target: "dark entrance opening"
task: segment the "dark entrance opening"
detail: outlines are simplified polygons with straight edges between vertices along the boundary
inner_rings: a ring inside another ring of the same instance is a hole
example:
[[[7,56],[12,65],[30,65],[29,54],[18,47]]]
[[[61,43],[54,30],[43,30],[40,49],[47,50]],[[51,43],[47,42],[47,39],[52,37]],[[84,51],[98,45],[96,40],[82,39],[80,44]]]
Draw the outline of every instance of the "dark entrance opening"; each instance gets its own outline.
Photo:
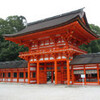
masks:
[[[47,74],[47,83],[54,83],[55,78],[54,77],[54,71],[48,71]]]

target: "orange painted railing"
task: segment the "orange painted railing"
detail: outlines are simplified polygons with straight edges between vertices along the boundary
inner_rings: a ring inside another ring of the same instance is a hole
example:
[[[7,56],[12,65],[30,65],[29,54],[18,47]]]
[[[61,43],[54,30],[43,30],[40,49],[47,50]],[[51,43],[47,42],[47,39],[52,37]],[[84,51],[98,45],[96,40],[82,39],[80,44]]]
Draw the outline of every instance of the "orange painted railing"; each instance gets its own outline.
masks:
[[[58,48],[54,49],[56,48],[51,48],[47,49],[34,51],[24,52],[20,52],[19,54],[20,56],[31,55],[36,55],[45,54],[54,53],[58,53],[66,51],[66,52],[69,51],[73,51],[77,52],[81,54],[86,54],[87,52],[83,50],[82,50],[77,47],[71,45],[70,44],[68,48],[64,47],[62,48]]]

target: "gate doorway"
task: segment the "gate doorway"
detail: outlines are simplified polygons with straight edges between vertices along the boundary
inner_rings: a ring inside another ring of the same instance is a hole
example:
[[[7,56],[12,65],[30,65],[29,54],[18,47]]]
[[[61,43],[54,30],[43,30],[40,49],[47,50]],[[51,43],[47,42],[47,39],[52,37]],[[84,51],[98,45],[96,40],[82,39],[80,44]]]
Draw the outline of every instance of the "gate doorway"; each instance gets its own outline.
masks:
[[[54,83],[55,85],[55,69],[54,62],[50,62],[48,63],[40,63],[39,74],[39,83],[41,84]],[[66,62],[60,61],[58,62],[57,63],[57,84],[67,84],[67,73]],[[70,77],[71,79],[71,76]]]
[[[48,71],[47,74],[47,83],[54,83],[55,78],[54,71]]]
[[[54,83],[55,78],[54,71],[54,63],[52,62],[50,63],[46,63],[46,69],[47,79],[47,83]]]

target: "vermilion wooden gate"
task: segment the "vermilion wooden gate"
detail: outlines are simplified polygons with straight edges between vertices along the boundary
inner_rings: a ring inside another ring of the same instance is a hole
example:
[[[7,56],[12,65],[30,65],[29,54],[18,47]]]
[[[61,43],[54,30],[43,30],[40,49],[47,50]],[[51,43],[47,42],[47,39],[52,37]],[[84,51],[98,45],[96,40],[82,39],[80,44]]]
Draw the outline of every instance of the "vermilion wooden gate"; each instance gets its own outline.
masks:
[[[44,68],[43,68],[44,69],[40,68],[39,78],[40,80],[39,80],[40,82],[39,82],[40,84],[46,84],[47,83],[47,74]],[[42,69],[42,70],[41,70]]]
[[[51,82],[52,84],[54,79],[55,80],[54,76],[55,77],[54,69],[55,71],[54,67],[54,64],[49,64],[51,65],[45,64],[42,65],[40,65],[39,72],[39,83],[42,84],[46,84],[47,82],[47,72],[51,72]],[[57,66],[57,84],[66,84],[67,82],[67,73],[66,64],[63,63],[65,62],[61,62],[57,64],[58,68]],[[71,79],[71,76],[70,77]]]

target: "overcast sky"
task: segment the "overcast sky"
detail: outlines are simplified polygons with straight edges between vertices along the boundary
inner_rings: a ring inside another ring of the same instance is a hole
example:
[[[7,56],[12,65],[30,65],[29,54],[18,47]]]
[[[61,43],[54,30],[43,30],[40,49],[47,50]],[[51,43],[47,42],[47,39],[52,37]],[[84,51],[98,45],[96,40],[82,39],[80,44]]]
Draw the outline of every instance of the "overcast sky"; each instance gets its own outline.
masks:
[[[86,12],[87,19],[89,23],[94,23],[92,24],[99,25],[100,27],[100,0],[0,0],[0,17],[5,19],[7,17],[13,15],[24,15],[22,16],[26,17],[27,21],[30,22],[36,21],[42,19],[53,16],[64,13],[74,10],[79,9],[85,7],[84,11]]]

